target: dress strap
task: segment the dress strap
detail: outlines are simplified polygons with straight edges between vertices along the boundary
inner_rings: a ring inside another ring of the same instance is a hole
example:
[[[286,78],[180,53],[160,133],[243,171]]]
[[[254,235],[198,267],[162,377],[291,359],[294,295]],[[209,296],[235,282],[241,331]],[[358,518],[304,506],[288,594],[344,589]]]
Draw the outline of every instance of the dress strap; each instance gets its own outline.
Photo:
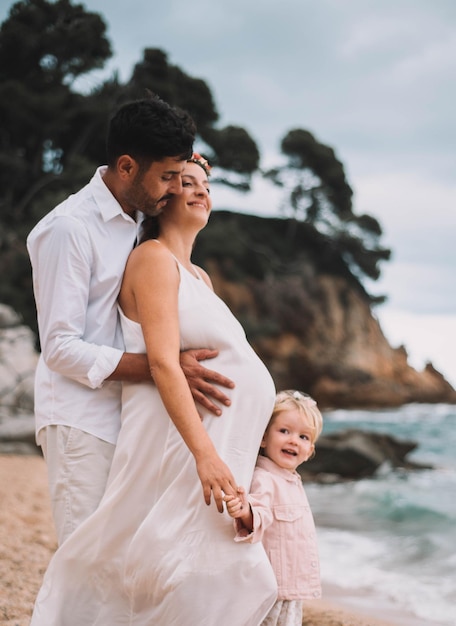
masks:
[[[151,239],[151,241],[153,241],[159,244],[164,246],[168,251],[169,253],[174,259],[179,268],[181,267],[187,272],[194,278],[198,280],[202,280],[202,277],[197,267],[193,264],[191,264],[191,265],[193,272],[186,268],[169,249],[167,246],[157,239]]]

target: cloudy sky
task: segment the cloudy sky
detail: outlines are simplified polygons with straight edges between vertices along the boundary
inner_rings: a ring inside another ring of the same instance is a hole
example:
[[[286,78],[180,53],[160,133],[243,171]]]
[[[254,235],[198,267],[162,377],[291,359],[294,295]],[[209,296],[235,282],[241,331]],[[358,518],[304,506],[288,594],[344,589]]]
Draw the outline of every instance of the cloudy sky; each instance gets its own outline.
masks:
[[[456,385],[456,178],[456,127],[454,110],[456,99],[456,1],[448,0],[232,0],[228,2],[169,0],[162,2],[135,0],[117,4],[109,0],[86,0],[81,3],[104,16],[114,53],[108,71],[118,70],[122,79],[127,79],[146,46],[166,50],[170,61],[191,75],[204,79],[212,90],[220,115],[220,125],[233,124],[246,127],[261,147],[264,167],[276,162],[281,138],[290,128],[307,128],[322,142],[332,146],[343,163],[354,194],[355,212],[375,215],[384,229],[383,245],[393,249],[393,261],[383,265],[382,279],[367,289],[388,295],[388,303],[375,310],[392,345],[406,344],[412,364],[420,367],[428,358]],[[250,199],[214,188],[214,206],[248,207],[254,213],[275,214],[278,199],[259,183]],[[0,16],[3,20],[11,3],[3,2]]]

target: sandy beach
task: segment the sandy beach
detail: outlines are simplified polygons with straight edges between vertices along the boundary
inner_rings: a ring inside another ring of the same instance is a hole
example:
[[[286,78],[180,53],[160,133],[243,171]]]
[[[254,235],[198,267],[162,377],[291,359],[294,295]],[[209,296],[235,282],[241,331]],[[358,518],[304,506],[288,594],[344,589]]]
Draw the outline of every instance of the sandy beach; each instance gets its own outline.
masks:
[[[7,626],[28,626],[35,598],[48,562],[57,546],[51,515],[47,488],[46,467],[43,459],[39,456],[26,456],[0,455],[0,624]],[[325,600],[306,603],[303,621],[303,626],[393,626],[395,622],[388,622],[364,615],[351,613],[340,606],[337,602],[337,590],[330,590],[329,594],[324,590]]]

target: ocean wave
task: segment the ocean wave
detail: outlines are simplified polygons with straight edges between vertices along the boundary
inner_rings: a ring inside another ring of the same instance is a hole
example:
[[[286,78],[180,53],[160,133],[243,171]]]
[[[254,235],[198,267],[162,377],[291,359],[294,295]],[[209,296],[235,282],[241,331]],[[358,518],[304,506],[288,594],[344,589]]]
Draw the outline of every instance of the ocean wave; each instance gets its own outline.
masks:
[[[456,582],[453,577],[449,577],[444,563],[431,563],[426,561],[428,554],[425,550],[417,560],[417,549],[409,550],[413,538],[409,538],[409,546],[404,540],[399,544],[387,540],[331,529],[318,529],[323,584],[334,585],[346,591],[347,596],[359,599],[363,597],[367,603],[372,602],[369,598],[375,597],[375,604],[410,613],[431,623],[438,623],[442,626],[454,626],[454,610],[456,595]],[[427,567],[423,567],[423,560],[427,563]]]
[[[443,405],[409,405],[396,409],[376,411],[334,411],[325,417],[325,432],[332,432],[346,428],[359,428],[389,434],[396,438],[416,441],[418,445],[412,456],[415,460],[431,464],[436,468],[416,471],[394,470],[385,466],[372,478],[332,485],[305,485],[315,518],[320,548],[323,581],[336,585],[357,601],[364,596],[374,598],[376,606],[382,603],[415,614],[418,624],[435,624],[441,626],[455,626],[456,586],[456,500],[452,494],[456,493],[456,406]]]

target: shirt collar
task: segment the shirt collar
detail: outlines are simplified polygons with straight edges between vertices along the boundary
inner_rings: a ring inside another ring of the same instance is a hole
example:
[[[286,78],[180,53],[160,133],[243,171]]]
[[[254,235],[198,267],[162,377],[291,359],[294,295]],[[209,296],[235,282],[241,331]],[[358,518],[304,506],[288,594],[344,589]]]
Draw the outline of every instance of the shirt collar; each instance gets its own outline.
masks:
[[[128,221],[134,221],[123,209],[104,182],[102,177],[108,166],[99,166],[96,171],[90,182],[91,190],[96,203],[99,208],[102,218],[106,222],[120,215],[121,216]]]
[[[286,469],[279,467],[277,464],[267,457],[259,455],[256,463],[257,467],[259,467],[279,476],[288,481],[296,483],[297,482],[302,483],[301,478],[299,474],[295,471],[292,472]]]

